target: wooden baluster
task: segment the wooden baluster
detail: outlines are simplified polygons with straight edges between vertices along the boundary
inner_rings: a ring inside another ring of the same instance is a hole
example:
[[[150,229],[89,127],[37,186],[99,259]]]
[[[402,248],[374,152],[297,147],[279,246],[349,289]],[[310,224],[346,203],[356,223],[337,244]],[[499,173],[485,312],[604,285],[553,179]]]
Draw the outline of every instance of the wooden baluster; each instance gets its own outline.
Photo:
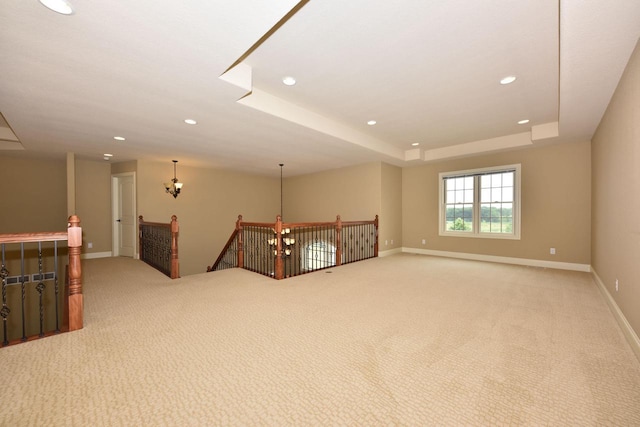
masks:
[[[242,215],[238,215],[238,219],[236,223],[237,237],[237,268],[244,268],[244,261],[243,234]]]
[[[83,325],[83,309],[82,276],[80,255],[82,244],[82,230],[80,226],[80,220],[76,215],[72,215],[69,219],[68,234],[69,272],[69,294],[67,303],[69,312],[69,331],[82,329]]]
[[[275,228],[276,246],[275,267],[275,279],[279,280],[284,278],[284,264],[282,246],[282,218],[279,214],[276,218]]]
[[[179,270],[178,245],[178,238],[179,226],[176,215],[172,215],[171,220],[171,279],[175,279],[180,277]]]
[[[342,241],[341,237],[342,227],[342,223],[340,215],[337,215],[336,222],[336,242],[335,265],[339,267],[342,263]]]

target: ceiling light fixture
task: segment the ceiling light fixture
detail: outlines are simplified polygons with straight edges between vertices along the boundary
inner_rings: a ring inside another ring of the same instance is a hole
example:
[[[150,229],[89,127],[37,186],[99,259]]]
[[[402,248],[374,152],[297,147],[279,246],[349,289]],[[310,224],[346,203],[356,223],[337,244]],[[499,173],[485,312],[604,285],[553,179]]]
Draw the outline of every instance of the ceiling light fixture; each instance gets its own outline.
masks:
[[[108,157],[113,157],[113,154],[108,153],[104,153],[106,154],[103,154],[103,156]]]
[[[170,194],[175,198],[180,194],[181,189],[183,185],[183,183],[178,182],[178,179],[176,177],[176,165],[178,161],[176,160],[171,160],[174,164],[174,178],[169,182],[164,183],[164,186],[166,190],[166,192]]]
[[[290,76],[287,76],[282,79],[282,81],[283,83],[288,86],[292,86],[296,84],[296,79]]]
[[[516,77],[514,76],[508,76],[506,77],[505,77],[500,80],[500,84],[505,85],[512,83],[516,80]]]
[[[371,126],[372,126],[376,124],[377,122],[374,120],[370,120],[366,123]]]
[[[419,146],[420,144],[416,142],[415,142],[410,145],[414,146]]]
[[[125,138],[120,136],[114,136],[113,139],[116,140],[121,141],[125,141]]]
[[[64,15],[71,15],[75,12],[69,1],[65,0],[39,0],[41,4],[51,10]]]
[[[525,120],[521,120],[516,123],[520,124],[526,124],[530,122],[530,120],[528,119],[523,119]]]
[[[186,119],[183,121],[187,124],[194,125],[198,123],[195,120],[191,119]]]

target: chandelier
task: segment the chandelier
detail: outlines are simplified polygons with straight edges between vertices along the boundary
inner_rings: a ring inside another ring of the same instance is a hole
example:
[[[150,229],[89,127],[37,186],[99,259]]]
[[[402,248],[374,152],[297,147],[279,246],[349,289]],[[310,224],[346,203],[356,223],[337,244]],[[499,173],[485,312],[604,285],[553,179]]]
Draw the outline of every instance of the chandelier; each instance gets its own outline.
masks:
[[[291,231],[288,227],[281,230],[281,237],[280,235],[281,242],[282,254],[286,256],[290,255],[292,251],[292,247],[295,243],[295,238],[289,237]],[[278,243],[278,238],[277,233],[274,229],[275,237],[268,240],[269,245],[271,245],[273,249],[272,249],[275,256],[278,256],[278,251],[277,247]]]
[[[280,243],[281,252],[280,256],[289,256],[292,251],[292,247],[295,243],[295,238],[290,237],[291,230],[288,228],[282,228],[280,232],[280,236],[278,236],[278,232],[274,228],[273,230],[275,237],[268,240],[269,245],[270,245],[275,256],[278,256],[278,243]],[[277,216],[277,222],[281,224],[283,217],[282,213],[283,211],[283,168],[284,164],[280,162],[280,215]]]
[[[176,160],[172,160],[174,164],[174,175],[173,180],[172,178],[170,182],[165,182],[164,185],[166,192],[170,194],[175,198],[180,194],[181,189],[183,185],[183,183],[178,182],[178,179],[176,177],[176,165],[178,161]]]

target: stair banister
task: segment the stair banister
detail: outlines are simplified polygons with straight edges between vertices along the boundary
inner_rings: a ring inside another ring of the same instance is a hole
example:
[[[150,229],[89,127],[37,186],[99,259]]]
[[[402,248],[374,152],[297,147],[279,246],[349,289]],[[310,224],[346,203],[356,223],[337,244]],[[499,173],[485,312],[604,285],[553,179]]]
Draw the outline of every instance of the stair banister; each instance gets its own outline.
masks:
[[[68,319],[69,324],[68,326],[70,331],[78,330],[83,328],[83,303],[82,272],[80,258],[82,243],[82,230],[80,226],[80,220],[75,214],[69,218],[68,235],[69,276]]]

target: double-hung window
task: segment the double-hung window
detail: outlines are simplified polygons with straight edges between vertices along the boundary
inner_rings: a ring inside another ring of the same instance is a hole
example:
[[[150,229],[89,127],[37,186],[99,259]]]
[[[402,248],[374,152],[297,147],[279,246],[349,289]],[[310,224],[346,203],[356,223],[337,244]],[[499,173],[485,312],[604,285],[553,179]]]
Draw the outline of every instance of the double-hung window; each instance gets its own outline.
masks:
[[[462,171],[439,173],[440,215],[440,235],[489,238],[520,239],[520,164]]]

